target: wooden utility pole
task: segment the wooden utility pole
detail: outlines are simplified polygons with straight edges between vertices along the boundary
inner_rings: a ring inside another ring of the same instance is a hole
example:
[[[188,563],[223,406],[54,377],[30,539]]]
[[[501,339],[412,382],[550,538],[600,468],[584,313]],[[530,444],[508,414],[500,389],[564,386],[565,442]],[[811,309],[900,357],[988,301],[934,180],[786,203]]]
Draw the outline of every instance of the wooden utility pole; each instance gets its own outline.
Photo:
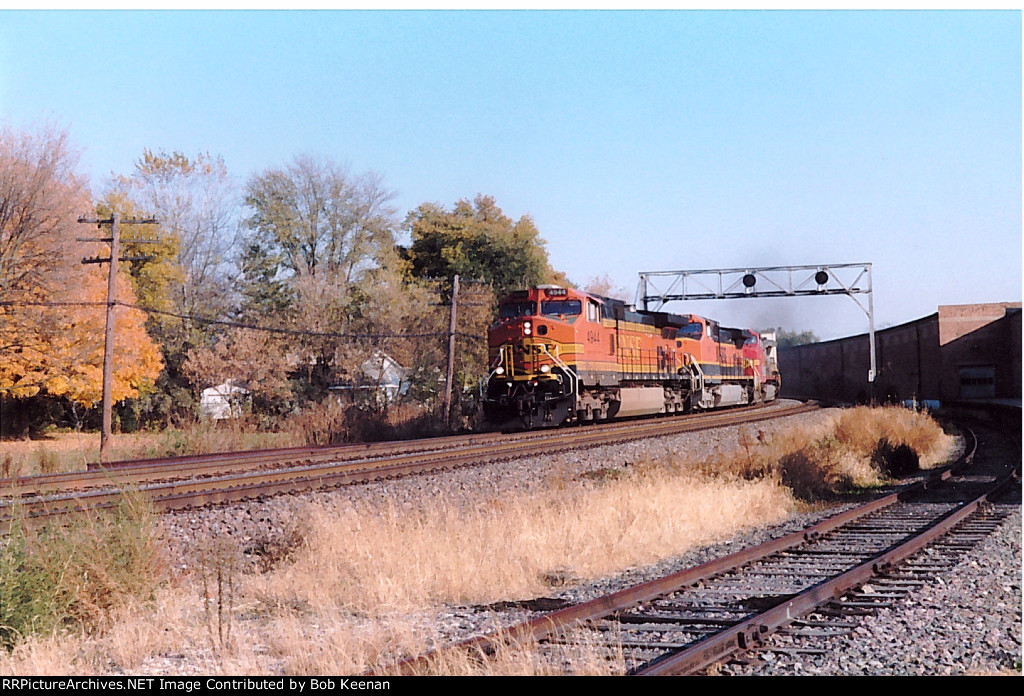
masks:
[[[456,273],[453,279],[448,337],[448,356],[444,403],[444,420],[446,428],[450,427],[450,422],[454,373],[455,351],[455,339],[457,312],[457,300],[459,288],[459,277]]]
[[[120,247],[120,213],[114,213],[111,224],[112,234],[110,246],[111,252],[109,263],[103,371],[102,394],[102,424],[100,448],[100,462],[108,462],[108,449],[112,426],[112,391],[115,329],[116,325],[116,285]]]
[[[79,223],[93,223],[100,227],[107,224],[111,225],[111,238],[79,239],[79,241],[100,241],[110,243],[110,258],[97,257],[82,259],[82,264],[97,263],[109,263],[109,269],[106,308],[106,320],[102,385],[102,423],[100,447],[100,463],[109,462],[109,444],[112,426],[112,399],[114,348],[115,343],[117,292],[116,284],[119,260],[144,260],[151,257],[120,258],[120,233],[121,217],[120,213],[114,213],[111,218],[104,220],[79,218]],[[131,224],[154,224],[155,220],[133,220],[125,221]],[[135,239],[132,243],[156,243],[156,239]]]

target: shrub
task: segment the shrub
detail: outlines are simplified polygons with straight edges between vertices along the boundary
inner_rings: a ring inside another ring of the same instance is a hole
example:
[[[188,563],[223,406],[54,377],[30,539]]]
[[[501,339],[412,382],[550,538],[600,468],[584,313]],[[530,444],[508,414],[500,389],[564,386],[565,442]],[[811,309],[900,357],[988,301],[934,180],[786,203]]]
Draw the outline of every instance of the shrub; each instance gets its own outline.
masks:
[[[65,525],[53,523],[36,530],[28,529],[23,520],[15,519],[0,549],[0,644],[9,649],[26,636],[47,634],[67,627],[79,627],[89,631],[101,628],[112,610],[134,600],[149,600],[163,579],[165,568],[161,550],[152,529],[154,517],[138,494],[127,494],[113,512],[83,514]]]

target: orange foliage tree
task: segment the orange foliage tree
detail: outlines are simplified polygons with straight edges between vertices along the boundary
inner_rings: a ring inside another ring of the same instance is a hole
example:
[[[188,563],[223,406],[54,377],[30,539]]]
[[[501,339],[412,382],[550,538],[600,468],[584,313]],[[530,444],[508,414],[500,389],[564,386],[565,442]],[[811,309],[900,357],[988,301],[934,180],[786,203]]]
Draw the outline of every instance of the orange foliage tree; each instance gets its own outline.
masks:
[[[51,130],[29,135],[6,129],[0,132],[0,398],[23,398],[41,393],[66,397],[89,407],[101,398],[107,267],[83,266],[80,259],[97,251],[75,240],[87,230],[76,222],[79,216],[90,211],[89,195],[83,181],[74,172],[78,156],[68,147],[66,134]],[[119,306],[113,394],[115,402],[137,394],[140,387],[155,380],[162,366],[157,347],[145,332],[145,315],[137,310]],[[135,299],[126,277],[118,277],[119,301],[131,304]]]
[[[102,304],[106,299],[107,282],[105,268],[93,267],[81,274],[80,283],[69,289],[69,302],[90,303],[70,306],[58,319],[59,331],[53,336],[38,357],[39,378],[48,394],[65,397],[87,406],[95,405],[102,398],[102,373],[105,333],[106,312]],[[140,389],[153,384],[163,366],[159,350],[145,330],[146,314],[131,307],[117,306],[115,310],[116,323],[112,399],[115,403],[138,395]],[[119,274],[117,281],[118,302],[130,305],[134,303],[132,289],[124,274]]]

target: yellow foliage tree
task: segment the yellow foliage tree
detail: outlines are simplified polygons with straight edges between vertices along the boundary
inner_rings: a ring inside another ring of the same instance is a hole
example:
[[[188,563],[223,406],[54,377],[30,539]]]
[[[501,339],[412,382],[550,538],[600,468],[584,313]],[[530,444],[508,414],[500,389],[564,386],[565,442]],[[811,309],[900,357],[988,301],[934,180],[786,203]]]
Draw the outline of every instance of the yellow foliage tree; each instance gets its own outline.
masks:
[[[86,406],[92,406],[101,399],[106,312],[104,306],[107,282],[103,268],[94,266],[82,271],[79,278],[57,297],[50,297],[51,305],[41,308],[51,313],[46,332],[27,336],[18,360],[0,361],[0,392],[6,391],[13,397],[33,396],[41,391],[54,396],[64,396]],[[146,314],[131,307],[117,306],[116,311],[115,354],[111,399],[116,402],[137,396],[140,389],[153,384],[163,366],[158,348],[145,330]],[[130,284],[123,274],[118,274],[117,289],[119,304],[134,304],[134,296]],[[52,306],[57,303],[69,303],[64,306]]]
[[[30,135],[6,129],[0,131],[0,398],[24,398],[40,393],[66,397],[89,407],[101,398],[107,275],[107,266],[83,266],[79,259],[97,251],[75,240],[85,231],[76,219],[90,208],[87,188],[74,172],[76,157],[62,132],[50,131]],[[113,392],[115,402],[138,394],[139,387],[155,381],[162,366],[157,347],[145,332],[145,314],[129,307],[118,307]],[[121,303],[133,304],[136,298],[125,274],[118,277],[118,298]]]

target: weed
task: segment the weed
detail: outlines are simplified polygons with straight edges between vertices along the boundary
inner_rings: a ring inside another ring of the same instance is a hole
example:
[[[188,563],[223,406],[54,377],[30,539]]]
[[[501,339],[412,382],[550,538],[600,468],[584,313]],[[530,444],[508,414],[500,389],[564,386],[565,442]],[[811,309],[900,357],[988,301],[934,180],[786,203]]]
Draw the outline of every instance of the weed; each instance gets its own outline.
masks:
[[[0,461],[0,478],[12,478],[20,475],[20,461],[17,465],[11,453],[7,452]]]
[[[39,470],[42,475],[57,473],[60,469],[60,463],[59,459],[55,453],[49,450],[44,447],[40,446],[38,454],[39,462]]]
[[[26,636],[46,634],[61,628],[77,626],[88,631],[102,629],[111,611],[129,602],[149,600],[163,580],[165,568],[161,551],[152,532],[152,513],[136,493],[127,493],[113,513],[83,514],[65,525],[51,524],[36,530],[29,529],[17,514],[0,551],[0,644],[9,649]]]
[[[240,567],[237,549],[228,540],[218,539],[209,543],[201,552],[199,568],[201,577],[204,617],[212,647],[219,651],[224,651],[230,644],[233,620],[235,593],[235,584]]]

